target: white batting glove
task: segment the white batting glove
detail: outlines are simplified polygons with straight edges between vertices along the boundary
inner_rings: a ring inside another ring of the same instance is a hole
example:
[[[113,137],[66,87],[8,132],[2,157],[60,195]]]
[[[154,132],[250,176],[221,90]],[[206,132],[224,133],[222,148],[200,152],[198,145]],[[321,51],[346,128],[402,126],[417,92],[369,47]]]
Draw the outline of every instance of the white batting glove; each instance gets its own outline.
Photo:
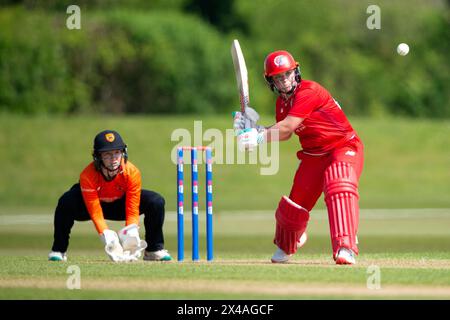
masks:
[[[138,232],[139,228],[136,224],[131,224],[119,230],[119,239],[123,248],[124,255],[132,258],[139,259],[141,256],[143,251],[147,246],[146,240],[141,240]]]
[[[255,127],[260,117],[258,113],[254,109],[250,107],[246,107],[245,109],[244,116],[249,120],[252,125],[251,127]]]
[[[240,130],[244,130],[246,126],[246,120],[242,113],[240,111],[236,111],[234,112],[233,113],[233,128],[235,132],[235,136]]]
[[[238,132],[237,139],[238,147],[240,151],[252,151],[260,144],[264,143],[264,134],[265,130],[261,130],[259,131],[255,128],[251,128],[247,129],[241,130]]]
[[[259,129],[261,126],[257,125],[257,121],[259,120],[259,115],[253,108],[249,107],[248,106],[245,110],[245,114],[239,111],[233,112],[233,119],[234,117],[233,125],[236,135],[238,134],[240,130],[242,130],[250,128],[255,128]]]

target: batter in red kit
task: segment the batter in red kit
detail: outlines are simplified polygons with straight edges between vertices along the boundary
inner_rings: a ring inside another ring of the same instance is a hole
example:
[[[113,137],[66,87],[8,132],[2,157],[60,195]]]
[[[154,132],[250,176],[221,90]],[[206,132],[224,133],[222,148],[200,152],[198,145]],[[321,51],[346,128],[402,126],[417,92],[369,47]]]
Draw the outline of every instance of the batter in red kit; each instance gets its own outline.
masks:
[[[299,65],[288,51],[274,51],[265,58],[265,78],[270,89],[278,95],[276,103],[276,123],[268,128],[256,124],[258,117],[256,111],[250,108],[243,113],[235,111],[234,122],[238,143],[242,149],[252,150],[259,144],[267,142],[288,140],[293,134],[297,135],[302,149],[296,153],[300,163],[295,174],[289,197],[282,196],[275,214],[276,224],[274,242],[277,248],[271,259],[272,263],[285,263],[307,240],[306,230],[311,211],[323,191],[328,213],[331,240],[332,256],[336,264],[354,264],[358,255],[357,238],[359,215],[359,201],[358,184],[363,166],[364,157],[363,144],[338,103],[325,88],[316,82],[302,79]],[[249,122],[252,128],[247,128]]]

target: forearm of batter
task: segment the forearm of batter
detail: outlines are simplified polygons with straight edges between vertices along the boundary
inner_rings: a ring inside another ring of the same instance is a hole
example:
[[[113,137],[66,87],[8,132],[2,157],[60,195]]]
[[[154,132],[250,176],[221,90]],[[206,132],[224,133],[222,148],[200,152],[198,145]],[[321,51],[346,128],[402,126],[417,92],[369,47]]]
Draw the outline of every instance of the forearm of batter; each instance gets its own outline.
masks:
[[[297,128],[302,123],[304,119],[302,118],[287,116],[285,119],[271,126],[266,128],[265,135],[265,142],[280,141],[284,141],[289,139]]]

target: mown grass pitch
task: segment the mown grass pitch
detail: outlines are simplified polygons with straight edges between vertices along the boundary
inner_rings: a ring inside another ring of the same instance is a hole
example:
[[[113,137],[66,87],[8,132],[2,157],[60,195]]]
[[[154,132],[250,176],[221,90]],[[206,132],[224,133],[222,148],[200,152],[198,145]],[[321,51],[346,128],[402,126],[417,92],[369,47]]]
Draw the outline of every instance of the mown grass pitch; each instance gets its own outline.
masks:
[[[201,233],[201,262],[194,263],[190,261],[189,221],[186,222],[186,243],[185,262],[154,263],[141,261],[127,264],[114,264],[108,260],[91,222],[77,223],[73,229],[69,253],[69,261],[65,263],[55,263],[46,261],[52,238],[51,215],[24,216],[11,210],[0,215],[0,299],[243,299],[450,299],[450,294],[450,209],[417,210],[362,210],[359,236],[361,253],[356,266],[335,266],[331,258],[326,213],[321,210],[313,211],[309,231],[309,239],[305,247],[295,255],[291,263],[283,265],[272,265],[269,259],[275,248],[271,242],[273,233],[273,214],[269,212],[217,212],[214,219],[215,261],[205,263],[204,234]],[[166,247],[176,259],[176,224],[174,212],[168,212],[165,225]],[[68,266],[80,267],[80,290],[69,290],[66,284],[72,273],[68,273]],[[379,271],[379,286],[373,277]],[[121,223],[111,223],[112,227],[119,228]],[[202,233],[205,227],[200,224]]]

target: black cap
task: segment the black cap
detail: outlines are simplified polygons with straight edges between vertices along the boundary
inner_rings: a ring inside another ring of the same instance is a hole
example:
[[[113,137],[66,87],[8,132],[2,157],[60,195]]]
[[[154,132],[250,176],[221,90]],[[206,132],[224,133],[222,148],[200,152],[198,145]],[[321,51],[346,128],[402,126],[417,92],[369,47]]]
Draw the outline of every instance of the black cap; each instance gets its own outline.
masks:
[[[113,150],[124,150],[127,146],[123,141],[119,133],[113,130],[106,130],[97,134],[94,140],[94,153]]]

